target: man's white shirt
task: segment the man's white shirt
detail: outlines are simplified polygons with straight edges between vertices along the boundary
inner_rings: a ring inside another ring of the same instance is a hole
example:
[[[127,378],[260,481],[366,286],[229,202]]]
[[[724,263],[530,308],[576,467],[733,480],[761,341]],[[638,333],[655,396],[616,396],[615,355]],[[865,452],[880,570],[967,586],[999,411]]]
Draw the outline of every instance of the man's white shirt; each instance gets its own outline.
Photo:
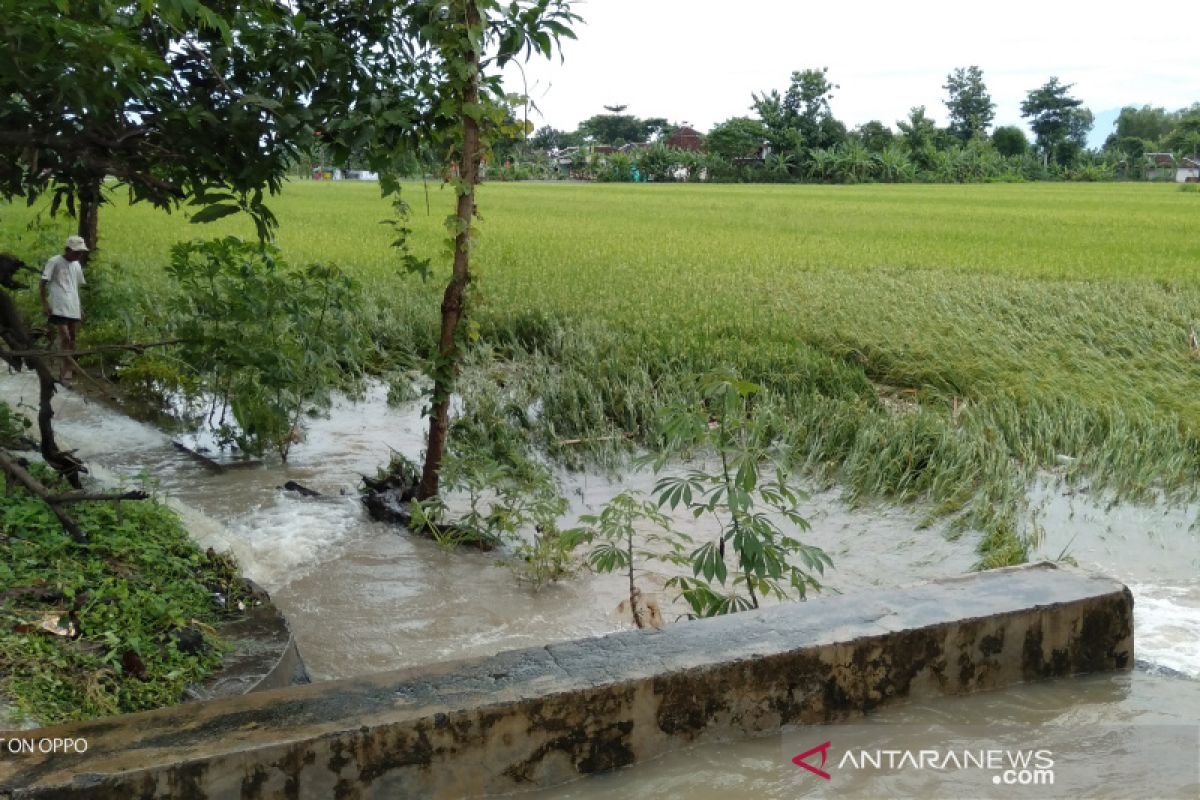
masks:
[[[79,287],[86,284],[82,269],[79,262],[68,261],[63,255],[56,255],[47,262],[42,274],[42,280],[47,282],[49,287],[48,298],[51,315],[77,319],[82,318],[79,291]]]

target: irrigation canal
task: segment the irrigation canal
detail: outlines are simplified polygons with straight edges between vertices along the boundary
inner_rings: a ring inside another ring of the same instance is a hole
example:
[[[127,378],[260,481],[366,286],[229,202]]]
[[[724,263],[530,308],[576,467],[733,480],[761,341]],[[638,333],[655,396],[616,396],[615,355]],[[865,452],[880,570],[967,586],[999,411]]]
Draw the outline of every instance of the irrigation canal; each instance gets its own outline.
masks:
[[[357,498],[358,477],[387,461],[390,447],[414,458],[421,449],[424,429],[417,405],[389,408],[384,387],[375,385],[362,403],[339,402],[327,418],[309,421],[306,441],[293,449],[289,464],[213,471],[174,447],[161,431],[69,392],[56,398],[56,428],[64,447],[75,448],[97,476],[114,483],[149,475],[203,545],[234,551],[247,574],[265,587],[288,617],[313,680],[341,678],[608,633],[626,626],[615,610],[622,597],[623,578],[582,574],[534,594],[496,563],[497,555],[467,551],[446,554],[433,544],[368,519]],[[1096,748],[1138,747],[1137,741],[1122,742],[1120,731],[1135,726],[1195,725],[1200,718],[1200,535],[1193,529],[1200,507],[1109,507],[1084,493],[1069,493],[1049,478],[1031,493],[1031,508],[1044,534],[1037,556],[1052,559],[1067,551],[1080,566],[1103,572],[1129,585],[1135,596],[1137,668],[1131,673],[1064,680],[882,711],[842,734],[845,741],[877,741],[879,725],[892,725],[890,747],[919,749],[932,731],[985,726],[1000,744],[1015,745],[1037,725],[1038,745],[1063,750],[1092,742]],[[813,528],[802,538],[827,550],[836,566],[826,577],[827,591],[861,591],[960,574],[975,562],[975,537],[969,533],[952,542],[941,525],[919,531],[920,510],[879,507],[847,509],[833,492],[817,492],[803,509]],[[705,746],[536,795],[547,798],[791,798],[801,794],[800,771],[783,756],[801,739],[788,733],[754,741]],[[917,773],[905,778],[862,776],[837,788],[840,796],[954,795],[972,791],[952,775]],[[650,489],[650,475],[617,477],[583,473],[563,476],[574,514],[593,512],[623,488]],[[0,392],[11,403],[36,401],[36,384],[26,375],[0,375]],[[1144,796],[1147,775],[1131,772],[1109,776],[1105,797]],[[321,497],[301,497],[277,488],[292,479],[321,492]]]

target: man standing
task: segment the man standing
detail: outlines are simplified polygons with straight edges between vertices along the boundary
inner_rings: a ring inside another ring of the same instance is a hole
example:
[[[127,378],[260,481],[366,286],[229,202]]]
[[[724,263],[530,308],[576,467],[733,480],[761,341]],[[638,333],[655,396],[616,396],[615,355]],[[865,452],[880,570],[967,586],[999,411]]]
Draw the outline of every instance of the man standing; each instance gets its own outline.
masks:
[[[71,236],[67,239],[64,253],[53,257],[48,261],[41,276],[40,293],[43,308],[49,323],[58,329],[60,350],[64,355],[64,364],[62,370],[62,380],[66,382],[72,379],[71,356],[74,350],[77,328],[83,318],[78,287],[86,283],[80,262],[89,250],[81,236]]]

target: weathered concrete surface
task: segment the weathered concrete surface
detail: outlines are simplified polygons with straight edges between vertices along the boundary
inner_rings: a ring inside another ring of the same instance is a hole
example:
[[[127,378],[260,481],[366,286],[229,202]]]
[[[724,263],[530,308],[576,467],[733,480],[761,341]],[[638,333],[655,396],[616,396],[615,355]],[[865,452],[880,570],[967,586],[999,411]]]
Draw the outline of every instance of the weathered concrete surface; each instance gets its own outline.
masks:
[[[16,798],[179,798],[456,798],[552,783],[633,763],[702,740],[762,734],[782,726],[843,719],[902,698],[974,692],[1054,676],[1133,667],[1132,594],[1113,580],[1047,564],[987,572],[920,586],[818,599],[651,631],[632,631],[472,660],[263,693],[34,732],[49,737],[86,737],[89,751],[82,755],[0,755],[0,785]]]
[[[218,634],[233,645],[233,650],[223,658],[221,669],[200,685],[190,687],[185,694],[185,701],[211,700],[253,692],[311,683],[293,634],[283,614],[271,600],[268,593],[252,581],[245,579],[252,597],[259,605],[252,605],[238,618],[218,625]]]

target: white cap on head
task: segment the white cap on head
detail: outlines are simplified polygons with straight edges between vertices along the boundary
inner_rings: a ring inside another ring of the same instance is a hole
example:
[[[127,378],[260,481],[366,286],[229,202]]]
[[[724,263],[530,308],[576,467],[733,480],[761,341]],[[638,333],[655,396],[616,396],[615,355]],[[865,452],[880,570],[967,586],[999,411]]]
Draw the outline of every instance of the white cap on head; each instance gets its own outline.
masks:
[[[78,252],[86,252],[89,250],[83,238],[77,235],[72,235],[67,238],[66,243],[66,248]]]

